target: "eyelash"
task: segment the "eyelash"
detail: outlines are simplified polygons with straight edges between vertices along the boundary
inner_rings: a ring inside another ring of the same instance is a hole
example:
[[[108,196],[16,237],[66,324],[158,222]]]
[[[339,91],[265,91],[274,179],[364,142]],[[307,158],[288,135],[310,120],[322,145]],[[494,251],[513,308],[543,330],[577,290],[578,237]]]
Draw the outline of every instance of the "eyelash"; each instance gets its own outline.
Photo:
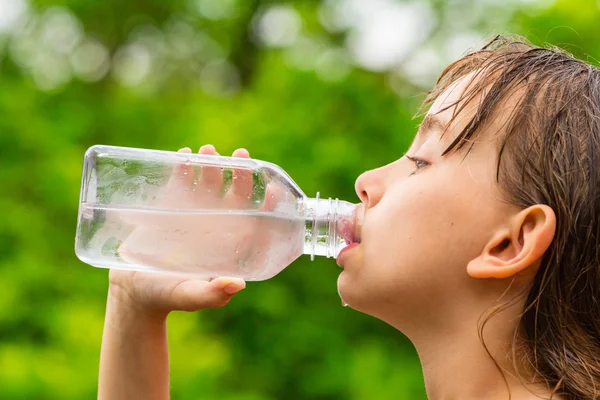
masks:
[[[414,163],[416,168],[410,175],[414,175],[416,172],[429,165],[429,163],[421,159],[413,157],[406,155],[406,158]]]

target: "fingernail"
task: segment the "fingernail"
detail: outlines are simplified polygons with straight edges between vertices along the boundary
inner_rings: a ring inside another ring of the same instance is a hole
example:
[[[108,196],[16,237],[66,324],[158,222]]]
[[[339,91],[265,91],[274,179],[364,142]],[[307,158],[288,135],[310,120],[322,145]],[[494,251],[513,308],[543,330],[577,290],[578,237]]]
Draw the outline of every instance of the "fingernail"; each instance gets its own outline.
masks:
[[[229,284],[223,288],[223,291],[228,294],[234,294],[244,289],[244,287],[243,287],[233,283]]]

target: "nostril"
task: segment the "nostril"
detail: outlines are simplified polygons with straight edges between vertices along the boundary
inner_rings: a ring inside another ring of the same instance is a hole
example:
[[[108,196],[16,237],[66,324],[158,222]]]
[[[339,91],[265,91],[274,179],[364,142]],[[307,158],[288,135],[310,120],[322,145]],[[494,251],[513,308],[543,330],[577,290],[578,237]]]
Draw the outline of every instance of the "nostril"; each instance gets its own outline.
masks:
[[[359,196],[361,200],[362,201],[366,204],[368,204],[368,195],[365,189],[360,192],[360,196]]]
[[[370,199],[370,191],[369,187],[375,183],[375,176],[372,171],[367,171],[358,177],[355,183],[355,191],[357,195],[363,203],[367,204]]]

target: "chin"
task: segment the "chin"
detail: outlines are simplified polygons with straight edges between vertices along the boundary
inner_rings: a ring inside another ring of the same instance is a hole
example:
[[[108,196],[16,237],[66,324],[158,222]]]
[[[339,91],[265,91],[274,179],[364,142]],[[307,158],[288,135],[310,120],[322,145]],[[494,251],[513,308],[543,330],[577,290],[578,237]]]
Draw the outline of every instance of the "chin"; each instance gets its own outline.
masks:
[[[356,275],[346,270],[345,270],[338,276],[337,285],[338,293],[342,301],[342,303],[347,305],[352,308],[362,312],[369,313],[368,310],[372,308],[375,298],[374,293],[368,289],[362,281],[356,277]],[[368,307],[370,303],[372,307]]]
[[[352,270],[344,270],[339,276],[337,282],[338,293],[342,302],[352,308],[363,313],[370,315],[385,322],[394,325],[390,322],[401,316],[409,317],[407,316],[413,312],[404,309],[407,300],[399,298],[399,295],[402,291],[397,283],[390,279],[372,280],[364,279],[373,276],[382,276],[376,271],[371,274],[358,274]]]
[[[337,280],[337,287],[338,293],[343,304],[355,308],[357,297],[355,292],[357,284],[356,282],[353,282],[352,276],[345,269],[339,276]]]

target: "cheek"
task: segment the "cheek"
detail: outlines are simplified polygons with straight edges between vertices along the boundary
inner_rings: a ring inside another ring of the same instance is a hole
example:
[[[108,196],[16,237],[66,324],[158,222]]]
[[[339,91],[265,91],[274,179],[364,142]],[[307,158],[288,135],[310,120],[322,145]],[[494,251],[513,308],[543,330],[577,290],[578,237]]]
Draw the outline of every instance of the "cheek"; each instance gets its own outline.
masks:
[[[449,186],[442,176],[437,181],[433,179],[417,179],[422,177],[415,176],[414,183],[407,181],[396,187],[390,187],[381,202],[368,212],[363,229],[364,246],[363,263],[366,272],[375,270],[386,279],[414,280],[429,275],[445,276],[456,275],[456,269],[465,267],[467,262],[480,252],[485,235],[483,210],[478,199],[482,195],[474,190],[470,190],[459,182]]]

